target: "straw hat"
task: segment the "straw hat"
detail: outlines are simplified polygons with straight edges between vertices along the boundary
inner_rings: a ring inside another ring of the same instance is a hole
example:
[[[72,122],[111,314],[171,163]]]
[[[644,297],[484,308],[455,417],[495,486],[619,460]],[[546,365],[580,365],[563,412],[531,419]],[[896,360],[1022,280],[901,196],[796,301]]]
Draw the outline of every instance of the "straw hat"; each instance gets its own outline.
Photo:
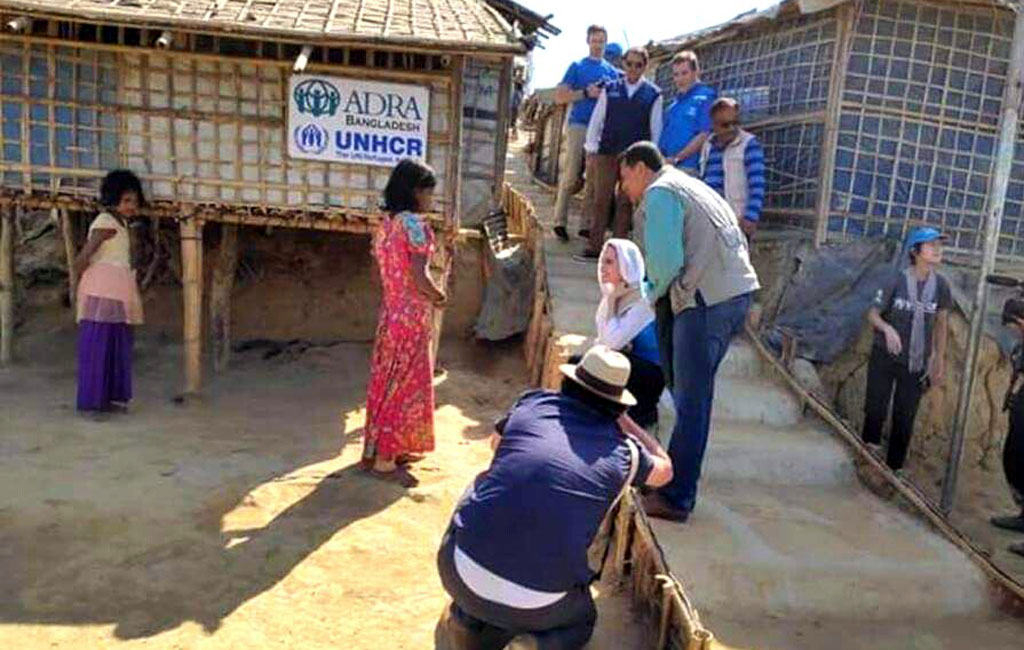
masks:
[[[628,381],[631,369],[629,360],[623,355],[603,345],[595,345],[588,350],[578,364],[564,364],[560,366],[560,371],[585,389],[605,399],[628,407],[636,405],[636,399],[625,387]]]

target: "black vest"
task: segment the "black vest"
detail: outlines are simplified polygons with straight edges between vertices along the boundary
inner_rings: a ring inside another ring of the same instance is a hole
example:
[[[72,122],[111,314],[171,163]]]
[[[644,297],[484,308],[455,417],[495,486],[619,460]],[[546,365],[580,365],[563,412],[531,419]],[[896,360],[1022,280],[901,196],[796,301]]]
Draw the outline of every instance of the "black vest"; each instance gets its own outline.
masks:
[[[651,139],[650,123],[651,109],[661,93],[659,88],[645,79],[641,79],[638,87],[632,97],[628,96],[625,79],[621,78],[606,85],[607,109],[598,152],[602,154],[618,155],[635,142]]]

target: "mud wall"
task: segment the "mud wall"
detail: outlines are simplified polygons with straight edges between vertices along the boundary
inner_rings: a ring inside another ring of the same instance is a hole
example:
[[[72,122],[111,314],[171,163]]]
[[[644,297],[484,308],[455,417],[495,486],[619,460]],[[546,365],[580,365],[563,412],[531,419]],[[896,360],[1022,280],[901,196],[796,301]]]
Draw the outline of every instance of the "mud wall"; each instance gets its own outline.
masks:
[[[1003,480],[1000,454],[1007,430],[1006,414],[1001,411],[1003,398],[1010,376],[1009,360],[1004,357],[994,339],[985,335],[979,352],[978,373],[971,399],[962,469],[961,489],[971,491],[974,495],[1003,495],[1006,490]],[[945,380],[926,394],[921,403],[907,463],[907,470],[914,482],[930,497],[937,498],[946,467],[959,387],[966,362],[968,322],[964,314],[955,309],[950,319],[950,335],[946,361],[947,371]],[[867,364],[872,342],[870,326],[866,322],[856,342],[832,364],[819,364],[815,367],[827,400],[836,412],[854,431],[859,432],[863,422]],[[780,297],[783,282],[791,273],[800,250],[809,242],[804,234],[759,233],[752,256],[764,288],[758,301],[763,305],[763,317],[769,320]]]
[[[252,339],[331,341],[370,341],[374,338],[380,292],[377,268],[370,253],[370,236],[301,230],[240,227],[239,232],[239,263],[232,298],[233,341]],[[73,319],[67,298],[67,265],[59,229],[48,211],[21,214],[15,254],[18,283],[17,307],[20,331],[49,311],[52,318]],[[163,224],[159,234],[163,252],[152,284],[144,293],[146,320],[144,335],[153,334],[179,340],[182,333],[182,301],[180,281],[180,245],[174,224]],[[444,336],[465,336],[474,323],[482,301],[481,240],[470,234],[459,242],[450,299],[443,322]],[[220,237],[220,225],[208,224],[204,230],[205,298],[209,299],[212,270]],[[84,238],[90,214],[75,216],[75,231],[80,244]],[[153,237],[147,234],[147,248]]]

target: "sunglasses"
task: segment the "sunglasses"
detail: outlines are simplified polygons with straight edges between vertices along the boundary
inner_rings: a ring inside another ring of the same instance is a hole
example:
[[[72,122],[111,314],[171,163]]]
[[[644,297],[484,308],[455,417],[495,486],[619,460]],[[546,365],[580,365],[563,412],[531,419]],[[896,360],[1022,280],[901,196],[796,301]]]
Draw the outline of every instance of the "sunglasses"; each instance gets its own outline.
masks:
[[[641,69],[645,66],[645,62],[631,61],[626,60],[624,63],[625,67],[632,69]]]
[[[739,125],[739,120],[731,120],[733,121],[721,122],[715,122],[714,125],[717,128],[731,128],[735,127]]]

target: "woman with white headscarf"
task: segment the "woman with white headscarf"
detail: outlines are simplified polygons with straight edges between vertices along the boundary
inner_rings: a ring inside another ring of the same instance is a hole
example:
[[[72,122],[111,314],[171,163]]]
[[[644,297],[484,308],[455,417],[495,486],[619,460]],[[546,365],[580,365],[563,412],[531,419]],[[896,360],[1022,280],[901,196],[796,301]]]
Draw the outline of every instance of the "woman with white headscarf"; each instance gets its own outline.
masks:
[[[597,336],[595,342],[623,353],[630,359],[632,370],[627,388],[637,398],[638,404],[629,410],[630,416],[640,425],[645,427],[657,422],[657,404],[664,387],[664,378],[661,370],[655,328],[655,314],[643,292],[643,284],[646,273],[642,254],[636,244],[626,239],[611,238],[604,244],[598,260],[598,276],[602,297],[595,316]]]

